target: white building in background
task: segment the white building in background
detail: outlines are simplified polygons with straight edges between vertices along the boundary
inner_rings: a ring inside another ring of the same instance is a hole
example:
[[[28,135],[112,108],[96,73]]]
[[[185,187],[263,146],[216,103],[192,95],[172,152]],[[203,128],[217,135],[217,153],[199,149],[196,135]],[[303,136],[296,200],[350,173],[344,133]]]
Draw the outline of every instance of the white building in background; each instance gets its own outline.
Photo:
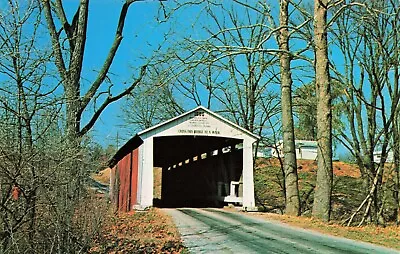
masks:
[[[317,141],[301,140],[295,140],[296,157],[297,159],[316,160],[317,156]],[[280,141],[276,143],[276,148],[273,148],[271,153],[272,157],[276,157],[276,158],[280,157],[284,157],[283,154],[283,142],[281,139]]]
[[[373,154],[373,159],[375,163],[380,163],[381,159],[382,151],[375,151]],[[387,154],[386,161],[384,162],[389,163],[393,163],[394,161],[394,156],[393,151],[389,151]]]

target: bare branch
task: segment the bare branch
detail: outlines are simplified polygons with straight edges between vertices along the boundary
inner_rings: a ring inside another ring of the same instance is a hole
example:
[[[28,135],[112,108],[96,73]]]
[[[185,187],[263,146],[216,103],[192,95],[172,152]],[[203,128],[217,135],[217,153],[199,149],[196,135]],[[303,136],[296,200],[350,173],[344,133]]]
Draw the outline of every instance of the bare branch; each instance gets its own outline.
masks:
[[[82,105],[82,110],[87,106],[91,99],[97,91],[100,86],[103,82],[113,61],[117,51],[119,47],[123,37],[123,32],[125,21],[129,6],[137,0],[127,0],[122,7],[120,14],[117,28],[113,44],[110,49],[107,57],[96,79],[91,86],[91,87],[82,99],[81,107]]]
[[[138,78],[126,89],[122,92],[115,96],[109,96],[103,103],[95,112],[92,117],[87,124],[83,127],[79,133],[79,137],[84,135],[92,128],[95,123],[107,106],[113,102],[114,102],[131,93],[134,88],[140,83],[146,72],[147,65],[144,66],[142,66],[140,74]]]
[[[67,71],[62,54],[61,47],[59,42],[59,38],[54,22],[52,15],[51,8],[49,0],[43,0],[45,17],[47,21],[51,39],[55,59],[55,63],[63,81],[67,80],[68,78]]]

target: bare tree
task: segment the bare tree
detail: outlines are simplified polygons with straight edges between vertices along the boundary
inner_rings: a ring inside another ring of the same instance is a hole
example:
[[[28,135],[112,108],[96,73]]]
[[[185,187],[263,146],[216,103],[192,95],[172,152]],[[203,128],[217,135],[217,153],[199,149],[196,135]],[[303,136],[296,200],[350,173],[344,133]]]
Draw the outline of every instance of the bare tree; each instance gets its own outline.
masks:
[[[85,249],[88,245],[89,234],[80,229],[74,217],[77,206],[81,201],[77,197],[83,198],[84,185],[76,182],[84,183],[88,173],[83,166],[78,170],[74,170],[75,174],[71,174],[70,166],[79,160],[80,165],[84,165],[86,158],[84,149],[80,149],[78,153],[65,143],[64,128],[59,124],[64,122],[62,111],[63,107],[60,85],[53,76],[53,70],[49,63],[52,52],[41,37],[43,13],[38,1],[14,1],[10,0],[0,12],[0,151],[0,233],[1,253],[69,253]],[[85,146],[84,141],[81,146]]]
[[[331,205],[331,199],[333,175],[332,156],[332,119],[330,78],[329,71],[328,46],[327,29],[327,17],[328,5],[330,1],[326,0],[314,0],[314,33],[315,55],[315,70],[316,82],[317,104],[317,121],[318,129],[317,133],[318,153],[318,166],[316,186],[314,195],[313,216],[326,221],[330,221]]]
[[[280,2],[280,27],[278,40],[280,52],[280,66],[281,88],[282,127],[283,133],[284,173],[285,171],[286,208],[285,213],[289,215],[300,215],[300,201],[298,185],[297,167],[295,146],[294,127],[292,107],[292,82],[290,62],[291,62],[291,57],[289,51],[289,31],[288,27],[289,21],[289,15],[288,10],[290,1],[282,0]]]
[[[398,77],[398,63],[397,30],[398,3],[391,1],[377,1],[373,3],[359,3],[356,7],[349,9],[337,20],[333,33],[338,47],[344,58],[345,66],[344,73],[335,70],[335,74],[342,84],[346,84],[346,89],[342,99],[345,111],[344,115],[347,119],[346,126],[349,131],[343,130],[341,134],[345,144],[353,154],[359,167],[364,184],[363,190],[366,197],[348,221],[349,226],[358,213],[362,213],[359,223],[369,220],[375,223],[384,223],[383,209],[388,203],[385,199],[385,190],[382,180],[385,168],[385,162],[390,149],[394,149],[394,154],[397,154],[396,134],[396,117],[398,108],[399,94],[397,79]],[[374,153],[380,149],[380,159],[378,163],[374,162]],[[396,198],[396,179],[389,179],[388,183],[393,183],[394,194]]]
[[[82,75],[83,61],[86,47],[87,29],[89,18],[89,0],[81,0],[73,17],[69,19],[63,5],[63,1],[59,0],[45,0],[41,2],[44,12],[52,45],[54,59],[64,91],[66,107],[66,128],[69,141],[75,146],[79,139],[91,129],[101,114],[108,105],[116,101],[129,94],[137,85],[141,80],[146,70],[146,66],[142,66],[139,76],[128,86],[124,88],[122,92],[112,96],[110,89],[105,94],[105,98],[90,118],[86,125],[81,126],[82,115],[89,105],[99,98],[99,90],[106,79],[119,47],[123,38],[123,32],[125,25],[125,20],[130,6],[137,1],[133,0],[126,0],[122,5],[113,43],[103,64],[98,74],[85,94],[83,94],[82,83]]]
[[[272,40],[273,32],[268,20],[269,16],[264,14],[269,11],[269,6],[261,1],[245,6],[242,2],[238,1],[225,5],[212,1],[198,1],[193,4],[202,5],[202,15],[207,18],[207,24],[195,24],[205,34],[203,38],[184,38],[167,56],[170,64],[170,69],[174,69],[174,87],[188,98],[196,105],[202,104],[224,115],[238,124],[253,132],[258,133],[264,128],[263,124],[267,122],[261,104],[270,105],[266,100],[274,99],[272,85],[278,83],[278,59],[275,55],[268,52],[265,48]]]
[[[127,127],[128,127],[131,132],[133,126],[135,132],[146,129],[152,126],[184,113],[184,110],[181,103],[177,101],[175,88],[177,84],[164,84],[163,80],[167,79],[162,76],[164,74],[155,68],[150,68],[143,79],[141,86],[135,89],[130,95],[125,98],[122,117]]]
[[[400,108],[397,104],[397,108],[394,113],[393,124],[393,151],[394,163],[393,165],[395,173],[394,190],[394,195],[395,204],[394,215],[396,219],[396,224],[400,226],[400,118],[399,120]],[[392,20],[393,40],[393,55],[392,59],[393,79],[393,94],[398,94],[399,90],[400,74],[400,54],[399,50],[400,44],[400,36],[399,32],[400,26],[399,22],[400,16],[400,12],[398,11],[394,14],[394,19]],[[394,4],[393,0],[391,3]]]
[[[2,133],[4,140],[0,149],[3,162],[1,166],[0,175],[2,197],[0,209],[1,221],[5,224],[1,230],[3,251],[7,250],[14,232],[24,225],[28,225],[28,243],[34,244],[36,213],[37,186],[36,179],[38,173],[34,163],[35,156],[34,149],[34,142],[35,136],[33,123],[37,118],[38,111],[47,106],[43,98],[47,95],[42,92],[44,86],[41,83],[44,77],[44,70],[43,65],[49,58],[49,54],[43,54],[36,46],[35,40],[40,22],[40,12],[32,0],[20,6],[18,2],[9,1],[5,12],[1,12],[0,29],[1,59],[0,66],[0,72],[5,76],[0,87],[0,107],[3,114],[3,122],[11,125],[8,138],[6,133]],[[9,204],[10,192],[14,192],[14,200],[21,191],[22,195],[17,205]],[[27,24],[30,20],[34,21],[31,34],[26,34],[24,30],[28,28]],[[10,147],[9,141],[13,141],[15,148]],[[5,165],[11,165],[10,169]]]

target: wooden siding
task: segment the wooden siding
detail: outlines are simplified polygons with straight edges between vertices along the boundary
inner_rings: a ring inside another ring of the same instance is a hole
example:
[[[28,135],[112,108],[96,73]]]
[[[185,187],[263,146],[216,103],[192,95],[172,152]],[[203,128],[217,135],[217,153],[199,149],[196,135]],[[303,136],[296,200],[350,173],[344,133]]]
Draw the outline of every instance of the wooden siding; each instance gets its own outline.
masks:
[[[116,180],[111,182],[113,192],[118,193],[118,198],[111,194],[111,201],[115,203],[117,210],[121,212],[125,212],[133,210],[133,206],[137,203],[137,197],[138,175],[138,148],[129,153],[124,156],[117,164],[113,169],[111,178]]]

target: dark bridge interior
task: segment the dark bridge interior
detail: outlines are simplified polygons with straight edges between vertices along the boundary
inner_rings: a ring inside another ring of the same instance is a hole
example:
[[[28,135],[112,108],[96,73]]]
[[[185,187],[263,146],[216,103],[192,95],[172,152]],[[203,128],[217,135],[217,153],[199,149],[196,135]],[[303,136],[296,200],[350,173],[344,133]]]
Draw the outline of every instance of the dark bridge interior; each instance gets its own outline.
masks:
[[[224,204],[224,197],[229,196],[234,188],[235,196],[242,197],[242,189],[241,180],[243,160],[242,139],[237,139],[220,137],[198,136],[167,136],[167,137],[154,137],[154,167],[162,168],[161,172],[161,195],[154,200],[154,205],[164,207],[201,207],[220,206]],[[232,188],[232,182],[236,184]]]

